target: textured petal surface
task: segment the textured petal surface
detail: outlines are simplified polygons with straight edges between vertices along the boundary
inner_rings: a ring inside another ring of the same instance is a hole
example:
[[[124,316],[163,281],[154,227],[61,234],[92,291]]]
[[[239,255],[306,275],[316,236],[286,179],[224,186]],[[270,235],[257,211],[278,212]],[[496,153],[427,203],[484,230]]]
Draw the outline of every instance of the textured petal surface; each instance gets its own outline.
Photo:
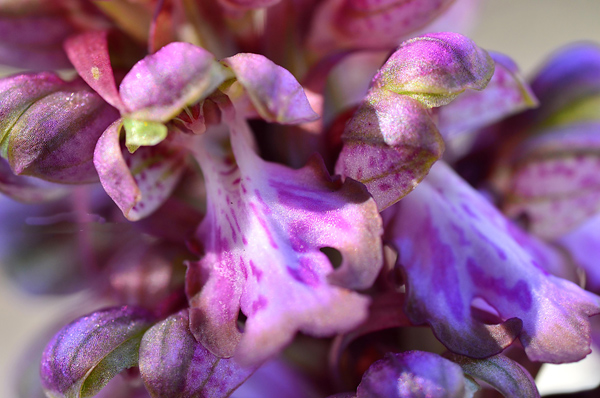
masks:
[[[290,72],[274,63],[264,56],[256,54],[243,53],[222,60],[223,63],[232,69],[239,83],[244,87],[257,111],[267,121],[285,124],[295,124],[316,120],[318,116],[311,107],[302,87]]]
[[[374,78],[372,83],[373,89],[383,89],[406,95],[418,100],[430,108],[448,104],[459,94],[468,89],[480,90],[486,87],[494,72],[494,62],[487,52],[478,47],[469,39],[459,34],[446,32],[441,32],[422,36],[403,42],[382,67]]]
[[[467,356],[483,358],[499,352],[519,334],[529,358],[536,361],[559,363],[579,360],[590,352],[590,327],[588,317],[600,311],[600,301],[597,296],[584,291],[572,283],[550,275],[541,270],[533,257],[517,244],[511,236],[509,223],[494,207],[463,181],[446,164],[438,163],[432,169],[429,177],[396,207],[388,210],[389,228],[386,233],[399,252],[399,262],[406,272],[408,297],[407,313],[414,323],[430,323],[437,336],[450,350]],[[498,320],[494,322],[484,321],[472,308],[477,301],[486,303],[488,310]]]
[[[395,203],[411,191],[427,174],[432,164],[441,157],[444,148],[444,144],[428,110],[419,102],[407,96],[383,91],[375,91],[370,93],[345,128],[343,135],[344,145],[336,165],[336,173],[355,179],[365,184],[377,203],[379,209],[382,210]]]
[[[486,359],[480,360],[449,353],[444,357],[460,365],[464,372],[470,376],[484,381],[492,386],[499,391],[506,397],[535,398],[539,398],[540,396],[535,383],[531,375],[518,363],[502,355],[497,355]]]
[[[213,55],[201,48],[188,43],[175,42],[168,45],[138,62],[129,72],[120,84],[120,94],[131,118],[142,120],[164,122],[174,117],[186,106],[197,102],[211,94],[223,81],[225,77],[221,65],[215,61]]]
[[[94,155],[94,163],[104,189],[120,208],[129,220],[135,221],[145,217],[152,213],[167,200],[181,176],[186,166],[185,159],[187,152],[181,148],[173,145],[167,140],[156,146],[139,148],[134,154],[127,153],[120,143],[121,120],[117,120],[104,132],[98,141]]]
[[[527,216],[529,229],[535,234],[548,239],[556,238],[570,231],[591,216],[600,211],[600,122],[583,122],[548,129],[524,142],[516,151],[504,210],[510,217]]]
[[[82,183],[96,181],[97,176],[92,163],[93,149],[103,130],[118,117],[117,112],[107,104],[95,93],[79,82],[67,83],[50,73],[41,73],[36,75],[20,75],[5,79],[0,82],[0,91],[4,97],[0,109],[0,115],[6,115],[2,122],[2,153],[6,156],[14,173],[35,176],[49,181],[67,183]]]
[[[268,7],[276,4],[281,0],[218,0],[223,5],[235,9],[247,10]]]
[[[208,200],[207,214],[196,235],[205,256],[197,263],[190,264],[187,277],[187,291],[190,298],[192,331],[207,348],[220,355],[236,354],[244,363],[257,363],[278,352],[300,331],[319,337],[345,331],[359,324],[367,315],[368,299],[331,283],[354,288],[366,288],[372,284],[382,262],[380,237],[381,225],[375,204],[363,187],[351,180],[343,183],[328,176],[320,163],[315,160],[302,169],[294,170],[262,161],[253,151],[248,140],[250,133],[246,124],[229,111],[222,118],[231,122],[231,149],[226,131],[216,128],[198,137],[195,153],[206,179]],[[344,260],[335,272],[326,255],[318,249],[330,246],[340,251]],[[237,320],[239,309],[248,317],[242,334],[238,331]]]
[[[214,398],[226,398],[253,373],[254,368],[243,368],[232,359],[226,359],[218,358],[197,342],[189,329],[189,323],[188,310],[184,310],[171,316],[157,324],[147,331],[141,342],[139,363],[141,376],[152,397],[159,398],[191,398],[195,397]]]
[[[511,59],[501,54],[495,53],[490,53],[495,63],[494,75],[484,90],[480,91],[468,91],[449,104],[439,108],[438,117],[438,127],[447,144],[467,133],[471,133],[478,129],[491,124],[523,110],[538,105],[535,97],[520,75],[516,66]]]
[[[65,49],[71,62],[83,80],[91,87],[107,102],[122,112],[126,111],[125,107],[118,92],[112,68],[110,61],[106,31],[91,31],[69,38],[65,43]]]
[[[41,370],[42,385],[47,393],[54,397],[86,397],[94,395],[116,375],[123,370],[137,365],[139,344],[143,334],[153,323],[151,315],[141,309],[126,307],[105,309],[80,318],[60,330],[48,344],[42,357]]]
[[[427,24],[440,14],[451,4],[454,0],[428,0],[416,2],[393,0],[328,0],[322,2],[314,18],[309,38],[309,47],[323,55],[337,49],[382,49],[395,47],[403,37]]]
[[[436,354],[417,351],[409,351],[401,353],[387,354],[385,358],[374,363],[367,371],[357,389],[356,398],[464,398],[471,397],[473,394],[467,394],[467,389],[463,372],[460,366]]]

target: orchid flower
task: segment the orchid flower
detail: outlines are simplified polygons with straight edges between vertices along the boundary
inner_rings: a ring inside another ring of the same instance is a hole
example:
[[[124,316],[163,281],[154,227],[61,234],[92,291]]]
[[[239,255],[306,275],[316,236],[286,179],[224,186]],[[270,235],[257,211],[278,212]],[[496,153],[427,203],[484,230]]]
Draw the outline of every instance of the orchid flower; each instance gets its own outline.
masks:
[[[103,2],[33,0],[25,3],[7,0],[0,10],[0,62],[39,70],[74,67],[76,75],[54,71],[26,72],[0,79],[0,193],[32,205],[7,206],[5,228],[28,226],[0,248],[14,270],[39,293],[86,288],[97,305],[56,332],[41,355],[41,386],[48,397],[129,396],[150,397],[307,396],[357,397],[476,396],[480,380],[508,396],[539,397],[526,361],[573,362],[588,354],[593,330],[588,317],[600,313],[600,297],[577,286],[572,260],[587,268],[590,289],[599,286],[591,257],[584,254],[598,239],[597,205],[594,154],[581,150],[596,145],[598,52],[586,45],[559,54],[529,87],[509,57],[484,50],[462,34],[428,31],[434,22],[459,31],[478,0],[402,2],[370,0],[123,0]],[[449,350],[443,355],[405,348],[396,342],[370,344],[384,329],[406,330],[420,327]],[[466,174],[462,163],[482,149],[492,154],[485,165],[491,176],[487,192],[470,186],[485,179]],[[346,84],[351,97],[337,100],[335,85]],[[52,273],[46,284],[40,283],[36,269]],[[525,353],[519,362],[508,357],[521,346]],[[365,356],[346,355],[362,343]],[[517,126],[509,137],[499,135],[505,126]],[[351,360],[352,378],[340,374]],[[328,354],[333,383],[325,376]],[[539,103],[540,109],[513,116]]]

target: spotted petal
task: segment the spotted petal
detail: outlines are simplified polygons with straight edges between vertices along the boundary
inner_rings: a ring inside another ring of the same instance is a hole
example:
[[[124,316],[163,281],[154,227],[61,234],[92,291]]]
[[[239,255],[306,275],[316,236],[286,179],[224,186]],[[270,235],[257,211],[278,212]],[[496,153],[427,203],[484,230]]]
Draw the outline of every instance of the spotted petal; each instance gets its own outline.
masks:
[[[140,344],[140,372],[146,387],[154,398],[189,397],[199,397],[223,398],[227,397],[252,374],[254,368],[243,368],[232,359],[222,359],[213,355],[196,340],[189,329],[189,323],[188,310],[184,310],[158,323],[146,332]]]
[[[494,70],[494,62],[487,52],[477,46],[469,39],[459,34],[446,32],[441,32],[422,36],[403,42],[382,67],[374,78],[372,83],[373,89],[383,89],[412,97],[429,107],[436,107],[447,104],[467,89],[483,90],[492,77]]]
[[[112,124],[102,135],[98,141],[94,155],[94,163],[104,189],[120,208],[129,220],[136,221],[149,215],[162,205],[169,197],[180,178],[186,166],[185,159],[187,152],[178,146],[172,145],[170,141],[165,141],[156,146],[141,148],[133,154],[128,153],[120,144],[121,118]]]
[[[505,207],[506,214],[512,217],[526,216],[530,231],[539,236],[551,239],[559,237],[568,232],[593,215],[600,211],[600,122],[582,122],[548,129],[524,142],[515,152]]]
[[[274,63],[264,56],[256,54],[243,53],[222,60],[223,63],[232,69],[238,81],[244,88],[258,112],[267,121],[285,124],[296,124],[316,120],[318,116],[311,107],[302,87],[290,72]]]
[[[508,222],[495,208],[462,180],[446,164],[438,163],[432,169],[429,177],[396,207],[388,210],[389,229],[386,235],[399,251],[399,262],[406,272],[408,296],[407,313],[413,322],[430,324],[439,339],[452,351],[472,357],[482,358],[501,352],[518,334],[530,360],[558,363],[579,360],[590,352],[590,327],[588,317],[600,312],[600,298],[581,289],[572,283],[550,275],[541,270],[533,258],[512,239]],[[491,322],[478,316],[477,307],[485,309],[496,320]]]
[[[201,136],[196,136],[195,155],[202,168],[206,181],[208,199],[207,214],[196,235],[205,256],[198,262],[190,264],[187,277],[187,290],[191,306],[190,318],[194,335],[209,349],[220,356],[236,355],[244,363],[258,363],[281,350],[299,330],[318,337],[346,331],[358,325],[367,315],[368,299],[334,284],[355,288],[366,288],[372,284],[382,262],[380,237],[381,225],[375,204],[361,185],[349,180],[344,183],[328,176],[321,163],[315,159],[302,169],[295,170],[262,161],[252,150],[247,124],[229,111],[222,117],[231,123],[231,144],[222,126],[211,129]],[[327,256],[318,249],[330,246],[340,251],[344,260],[335,272]],[[237,322],[239,309],[248,317],[242,334],[238,329]]]
[[[356,398],[377,398],[381,397],[394,398],[470,398],[479,387],[473,382],[466,379],[460,366],[436,354],[418,351],[408,351],[401,353],[387,354],[385,358],[374,363],[367,371],[357,389]]]
[[[380,211],[395,203],[411,191],[427,174],[432,164],[441,157],[444,148],[444,144],[427,108],[417,101],[407,96],[385,91],[371,91],[346,127],[343,134],[344,146],[336,164],[336,173],[362,182],[373,196]]]
[[[144,310],[125,306],[125,307],[105,309],[77,319],[57,333],[47,346],[43,354],[40,371],[44,390],[49,396],[70,398],[89,397],[97,393],[116,375],[123,370],[137,365],[139,344],[143,334],[153,323],[152,316]]]

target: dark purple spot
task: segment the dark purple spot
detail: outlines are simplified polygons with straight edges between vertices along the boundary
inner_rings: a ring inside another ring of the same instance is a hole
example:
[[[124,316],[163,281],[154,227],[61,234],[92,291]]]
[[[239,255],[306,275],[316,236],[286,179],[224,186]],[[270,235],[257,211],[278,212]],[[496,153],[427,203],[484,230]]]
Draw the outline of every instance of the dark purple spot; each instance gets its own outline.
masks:
[[[251,271],[251,272],[255,277],[258,283],[259,282],[260,282],[262,278],[264,272],[257,267],[256,266],[252,260],[250,260],[249,263]]]
[[[319,286],[319,277],[311,267],[311,263],[309,259],[305,258],[300,258],[297,268],[287,266],[288,273],[297,281],[312,287]]]
[[[260,295],[257,300],[252,303],[252,315],[256,314],[259,311],[263,309],[267,306],[268,302],[266,298],[264,296]]]

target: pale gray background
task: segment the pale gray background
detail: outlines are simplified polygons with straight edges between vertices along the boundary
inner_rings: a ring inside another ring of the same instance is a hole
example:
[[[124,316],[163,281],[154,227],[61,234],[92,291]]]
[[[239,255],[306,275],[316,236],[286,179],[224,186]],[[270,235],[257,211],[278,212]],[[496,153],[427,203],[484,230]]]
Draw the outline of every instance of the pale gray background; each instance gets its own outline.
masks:
[[[479,45],[487,49],[505,53],[513,58],[527,74],[532,73],[543,60],[555,49],[564,44],[577,40],[592,40],[600,42],[600,0],[487,0],[482,7],[482,19],[471,36]],[[0,275],[0,398],[11,398],[16,396],[10,387],[17,357],[22,353],[47,325],[52,323],[86,298],[82,295],[62,299],[31,297],[19,292]],[[585,360],[583,369],[580,364],[563,366],[544,370],[540,384],[543,393],[569,388],[569,382],[579,383],[584,382],[593,385],[600,380],[600,361],[597,357]]]

